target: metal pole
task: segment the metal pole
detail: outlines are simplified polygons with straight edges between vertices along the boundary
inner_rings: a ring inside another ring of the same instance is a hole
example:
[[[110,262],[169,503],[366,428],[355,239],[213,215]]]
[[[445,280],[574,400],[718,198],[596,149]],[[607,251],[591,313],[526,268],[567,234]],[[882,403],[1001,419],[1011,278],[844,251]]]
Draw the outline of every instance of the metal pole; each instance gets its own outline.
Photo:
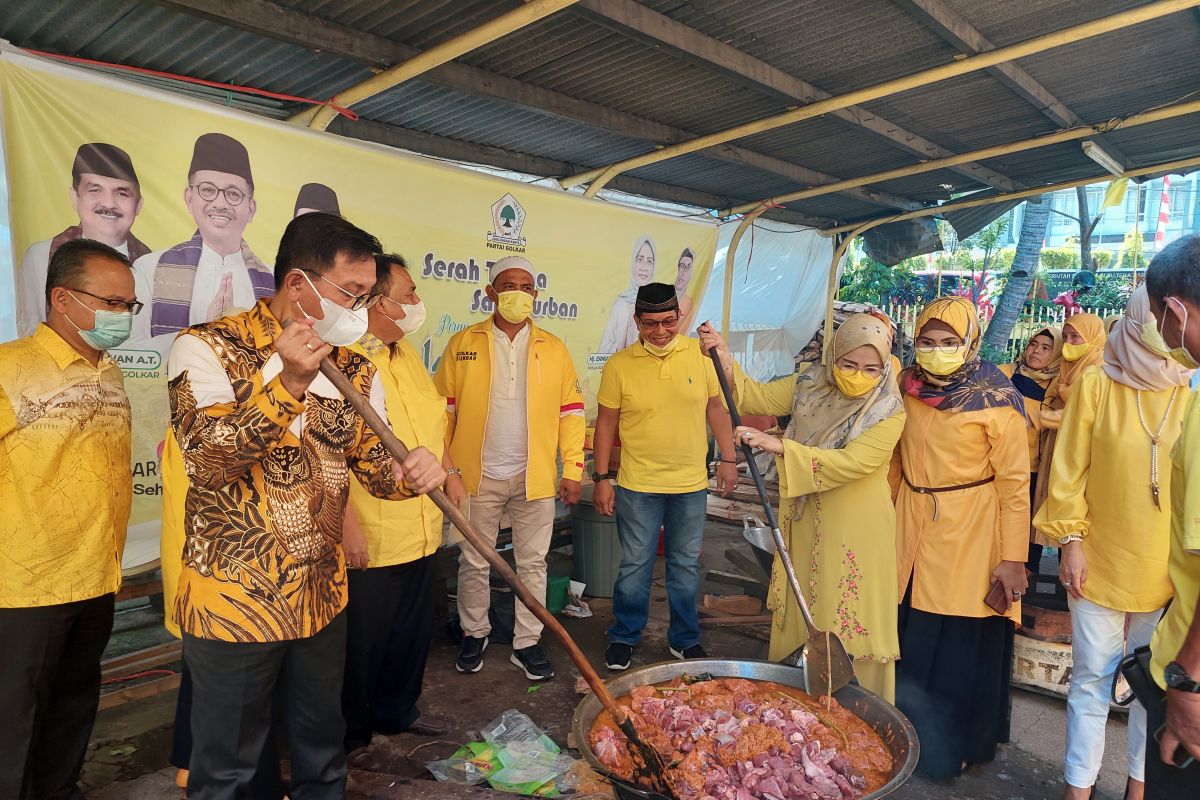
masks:
[[[565,189],[591,182],[586,196],[595,196],[611,178],[624,172],[835,111],[980,70],[1144,22],[1200,5],[1200,0],[1160,0],[1140,7],[1030,39],[1026,41],[964,58],[946,64],[807,105],[797,109],[675,144],[607,166],[574,175],[559,181]]]
[[[450,61],[458,57],[574,4],[578,0],[532,0],[510,12],[435,47],[340,92],[333,99],[338,105],[349,107]],[[324,131],[338,114],[324,105],[306,109],[292,116],[289,120]]]

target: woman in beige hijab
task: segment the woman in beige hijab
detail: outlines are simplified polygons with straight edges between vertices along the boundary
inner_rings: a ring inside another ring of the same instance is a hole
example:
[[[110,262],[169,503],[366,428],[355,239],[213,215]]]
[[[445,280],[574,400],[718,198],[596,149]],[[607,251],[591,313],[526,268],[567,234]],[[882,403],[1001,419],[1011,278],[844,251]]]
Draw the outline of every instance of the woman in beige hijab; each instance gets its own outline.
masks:
[[[749,379],[733,361],[723,340],[707,322],[698,329],[703,349],[717,348],[742,413],[793,417],[782,440],[745,426],[736,430],[737,441],[775,454],[780,483],[780,524],[817,626],[837,633],[854,659],[859,683],[891,702],[895,696],[895,663],[899,656],[896,595],[895,513],[888,481],[889,464],[906,419],[890,357],[891,329],[869,314],[854,314],[840,324],[827,350],[825,363],[806,363],[791,377],[764,384]],[[781,660],[806,642],[806,628],[777,556],[767,601],[775,615],[768,657]]]

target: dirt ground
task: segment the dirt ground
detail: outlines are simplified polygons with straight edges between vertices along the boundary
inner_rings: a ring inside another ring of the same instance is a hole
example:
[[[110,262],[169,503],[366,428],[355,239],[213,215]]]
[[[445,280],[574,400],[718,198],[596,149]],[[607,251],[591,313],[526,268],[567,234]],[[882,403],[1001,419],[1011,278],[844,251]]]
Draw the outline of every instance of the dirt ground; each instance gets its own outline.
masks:
[[[579,699],[575,692],[575,671],[557,641],[542,641],[558,673],[554,680],[534,686],[508,660],[510,647],[498,644],[487,651],[484,670],[472,676],[459,675],[453,668],[455,647],[448,635],[437,634],[426,675],[421,707],[425,712],[449,718],[455,727],[442,741],[404,735],[376,738],[372,770],[356,770],[351,774],[349,798],[412,798],[503,797],[502,793],[454,787],[430,781],[423,764],[449,755],[501,712],[512,707],[525,712],[565,748],[570,720]],[[1061,797],[1061,762],[1065,729],[1065,700],[1013,690],[1013,743],[1002,748],[996,763],[976,767],[957,781],[933,782],[914,778],[892,796],[900,800],[1037,800]],[[174,705],[174,693],[130,702],[99,714],[83,779],[89,800],[173,800],[180,795],[167,762]],[[132,601],[119,612],[110,654],[115,655],[166,641],[157,613],[142,601]],[[634,666],[668,659],[666,632],[668,612],[660,559],[645,638],[634,654]],[[723,627],[705,629],[703,644],[711,656],[750,659],[766,657],[765,632]],[[611,623],[610,601],[596,598],[590,602],[595,615],[589,619],[561,619],[593,664],[602,665],[606,627]],[[1120,798],[1124,783],[1125,720],[1114,715],[1109,723],[1105,761],[1096,796],[1105,800]],[[725,547],[740,546],[740,529],[725,524],[708,522],[703,559],[707,568],[737,572],[724,558]],[[569,574],[570,558],[569,550],[552,553],[551,573]],[[737,593],[731,586],[706,582],[702,590],[711,593]]]

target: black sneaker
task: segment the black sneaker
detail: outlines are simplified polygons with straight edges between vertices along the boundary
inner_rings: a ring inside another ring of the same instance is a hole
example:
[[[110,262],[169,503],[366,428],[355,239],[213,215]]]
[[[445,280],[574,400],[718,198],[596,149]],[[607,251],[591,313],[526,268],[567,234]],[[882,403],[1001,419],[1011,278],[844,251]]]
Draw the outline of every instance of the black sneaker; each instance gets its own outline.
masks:
[[[706,658],[708,656],[699,643],[681,651],[676,649],[672,646],[669,647],[669,651],[674,658],[681,660]]]
[[[614,642],[610,644],[606,651],[605,658],[605,662],[608,669],[612,671],[621,671],[625,670],[630,666],[633,650],[633,646],[627,644]]]
[[[484,652],[488,645],[488,636],[476,637],[464,636],[455,663],[456,670],[461,673],[475,673],[481,670]]]
[[[510,657],[510,661],[524,672],[527,679],[534,681],[549,680],[555,674],[552,666],[537,644],[525,648],[515,649]]]

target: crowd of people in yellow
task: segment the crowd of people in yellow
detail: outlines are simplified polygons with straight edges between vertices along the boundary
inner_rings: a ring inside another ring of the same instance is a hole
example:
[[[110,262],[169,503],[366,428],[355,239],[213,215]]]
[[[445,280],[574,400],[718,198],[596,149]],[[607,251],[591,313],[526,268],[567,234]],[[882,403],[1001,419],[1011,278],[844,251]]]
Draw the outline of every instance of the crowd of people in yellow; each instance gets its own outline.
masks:
[[[663,530],[670,606],[669,655],[704,657],[696,608],[711,434],[718,440],[717,489],[727,494],[736,483],[735,441],[776,455],[781,500],[780,521],[817,624],[843,639],[862,685],[899,706],[919,731],[922,774],[948,778],[996,757],[997,744],[1008,741],[1012,654],[1022,598],[1047,546],[1059,548],[1059,577],[1070,596],[1074,652],[1066,731],[1065,790],[1068,800],[1090,796],[1099,770],[1112,682],[1122,658],[1148,671],[1130,713],[1127,799],[1181,799],[1200,781],[1200,469],[1200,405],[1192,401],[1200,344],[1200,238],[1162,249],[1111,331],[1090,313],[1035,333],[1015,364],[998,367],[980,358],[982,325],[970,300],[946,296],[928,304],[915,324],[915,364],[904,370],[893,354],[894,325],[879,313],[853,314],[839,324],[822,357],[782,380],[759,384],[744,373],[710,324],[687,337],[674,285],[639,286],[634,309],[638,340],[612,356],[602,373],[594,444],[593,503],[615,517],[623,550],[605,659],[613,672],[629,668],[647,620],[655,547]],[[162,459],[164,490],[162,559],[169,628],[183,640],[184,668],[171,753],[188,798],[342,798],[348,766],[370,764],[373,734],[443,735],[449,726],[417,707],[435,616],[433,556],[442,545],[443,520],[426,494],[440,486],[493,541],[503,516],[511,521],[518,576],[538,595],[546,592],[546,562],[557,502],[579,503],[584,469],[584,402],[571,357],[561,340],[533,324],[534,267],[513,255],[492,264],[487,292],[496,314],[452,337],[432,377],[405,337],[422,327],[426,310],[405,261],[339,215],[317,211],[292,219],[278,246],[271,297],[181,331],[167,359],[171,414]],[[0,800],[83,797],[77,783],[98,705],[101,655],[109,638],[130,500],[130,409],[111,350],[123,344],[141,307],[127,254],[83,237],[60,245],[47,264],[45,321],[31,335],[0,346],[0,697]],[[482,670],[491,633],[487,563],[467,545],[460,553],[457,601],[463,636],[454,667],[465,676]],[[768,594],[773,620],[769,658],[780,659],[804,642],[805,629],[777,562]],[[411,450],[399,464],[319,368],[328,357]],[[536,617],[519,607],[509,661],[531,681],[553,678]],[[707,352],[716,352],[742,411],[790,418],[782,437],[730,423]],[[280,778],[277,739],[284,730],[292,764],[288,786]],[[609,470],[619,440],[620,470]]]

